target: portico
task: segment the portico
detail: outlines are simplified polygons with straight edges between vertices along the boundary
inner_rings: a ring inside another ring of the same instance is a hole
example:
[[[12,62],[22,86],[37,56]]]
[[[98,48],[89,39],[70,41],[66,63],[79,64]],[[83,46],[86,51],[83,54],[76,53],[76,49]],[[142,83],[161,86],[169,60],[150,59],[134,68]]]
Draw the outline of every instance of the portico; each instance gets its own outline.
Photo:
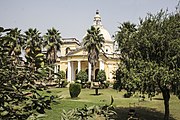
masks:
[[[83,43],[81,43],[75,38],[63,38],[62,41],[63,41],[61,47],[61,56],[57,59],[59,59],[56,64],[60,65],[60,70],[65,72],[66,74],[66,78],[68,82],[71,82],[76,79],[76,75],[80,70],[85,71],[88,75],[88,81],[91,81],[91,72],[95,73],[94,74],[94,78],[92,79],[96,79],[96,75],[97,75],[99,70],[104,70],[106,74],[106,77],[108,81],[113,81],[113,71],[114,71],[118,68],[119,56],[117,52],[115,52],[114,45],[114,40],[112,40],[111,36],[107,30],[106,30],[101,22],[101,17],[98,10],[97,12],[96,10],[96,15],[94,16],[93,25],[94,26],[99,28],[100,30],[100,34],[102,34],[105,40],[105,41],[100,52],[98,62],[96,66],[94,66],[94,71],[91,71],[91,65],[88,61],[88,54],[83,45]],[[83,35],[86,36],[86,35],[87,34]]]
[[[91,81],[91,64],[86,60],[87,61],[76,60],[78,61],[69,60],[67,63],[67,81],[71,82],[76,79],[76,74],[81,70],[86,71],[88,75],[88,81]],[[99,60],[99,61],[93,72],[94,72],[94,76],[95,75],[95,71],[98,70],[104,70],[105,64],[104,66],[104,62],[103,60]]]

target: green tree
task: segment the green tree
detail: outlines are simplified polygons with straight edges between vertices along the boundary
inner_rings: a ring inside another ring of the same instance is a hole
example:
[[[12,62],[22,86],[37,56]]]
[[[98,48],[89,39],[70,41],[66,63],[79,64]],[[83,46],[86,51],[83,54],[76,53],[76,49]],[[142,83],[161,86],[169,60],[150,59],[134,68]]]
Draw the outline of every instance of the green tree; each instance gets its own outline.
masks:
[[[64,71],[60,71],[60,77],[61,79],[65,79],[65,75],[66,75]]]
[[[35,70],[40,67],[43,67],[44,65],[44,55],[42,53],[41,49],[42,41],[42,37],[39,35],[41,34],[36,28],[34,29],[31,28],[26,31],[25,32],[24,39],[24,43],[23,50],[24,48],[26,53],[25,57],[28,64],[29,62],[29,67],[30,67]],[[35,58],[37,59],[34,59]]]
[[[15,55],[19,56],[21,53],[21,46],[22,46],[24,42],[22,38],[21,30],[17,29],[19,28],[13,28],[15,29],[11,29],[7,34],[7,37],[11,38],[13,41],[11,45],[11,49],[12,48],[10,52],[10,55]]]
[[[52,29],[48,29],[46,35],[45,33],[44,38],[43,47],[47,50],[47,54],[46,59],[47,59],[49,64],[54,64],[56,62],[57,56],[57,51],[60,51],[60,47],[62,43],[61,39],[61,35],[60,35],[59,31],[54,28],[50,28]]]
[[[66,75],[64,71],[60,71],[57,75],[58,75],[58,81],[59,87],[63,87],[63,83],[65,82],[64,79],[65,79],[65,75]]]
[[[102,49],[103,43],[104,43],[104,39],[103,34],[100,33],[100,28],[97,28],[93,26],[90,27],[92,28],[87,30],[87,34],[83,40],[84,42],[85,49],[87,50],[88,54],[88,61],[91,65],[91,80],[94,81],[94,67],[95,67],[97,63],[99,58],[99,54]]]
[[[60,51],[60,47],[62,43],[61,39],[61,35],[60,35],[59,31],[54,28],[50,28],[52,29],[48,29],[46,34],[44,36],[43,44],[43,48],[46,50],[47,54],[46,53],[46,58],[48,65],[49,65],[53,68],[56,62],[57,58],[57,51]],[[53,69],[49,71],[49,78],[52,78],[52,71]],[[60,75],[55,73],[54,77],[55,75],[56,77]]]
[[[96,81],[103,83],[105,80],[106,82],[106,74],[104,70],[100,70],[100,72],[99,70],[96,78]]]
[[[179,84],[180,62],[180,35],[178,31],[180,27],[179,25],[180,15],[179,11],[174,12],[176,13],[167,14],[167,12],[161,11],[155,15],[150,14],[143,20],[142,18],[140,21],[140,25],[132,29],[132,28],[125,25],[126,23],[122,24],[116,36],[116,41],[118,42],[120,50],[122,55],[121,60],[123,64],[120,66],[121,72],[121,81],[124,85],[124,87],[128,87],[135,88],[143,93],[147,93],[150,95],[157,90],[156,88],[158,87],[163,96],[164,101],[165,111],[164,120],[169,120],[169,109],[170,91],[172,90],[172,86],[176,86],[178,88]],[[129,35],[128,32],[125,31],[129,31]],[[173,90],[176,91],[178,90]]]
[[[81,83],[86,83],[88,80],[88,76],[86,72],[87,71],[83,71],[81,70],[77,73],[76,78],[76,80],[81,80]]]
[[[44,97],[39,94],[37,88],[34,83],[34,80],[42,78],[38,76],[43,76],[41,70],[42,68],[37,65],[36,62],[31,62],[39,60],[36,56],[32,61],[27,60],[25,64],[21,64],[24,62],[20,59],[16,59],[20,57],[18,55],[22,52],[20,51],[16,52],[16,48],[21,49],[21,42],[20,40],[24,41],[20,34],[20,30],[16,29],[5,29],[1,27],[0,28],[0,119],[22,119],[22,120],[26,119],[32,115],[34,115],[36,111],[39,113],[45,113],[44,109],[49,108],[50,108],[50,103],[51,99],[48,97]],[[31,58],[36,53],[31,52]],[[34,69],[30,66],[33,66],[37,69]],[[33,46],[29,46],[30,50]]]

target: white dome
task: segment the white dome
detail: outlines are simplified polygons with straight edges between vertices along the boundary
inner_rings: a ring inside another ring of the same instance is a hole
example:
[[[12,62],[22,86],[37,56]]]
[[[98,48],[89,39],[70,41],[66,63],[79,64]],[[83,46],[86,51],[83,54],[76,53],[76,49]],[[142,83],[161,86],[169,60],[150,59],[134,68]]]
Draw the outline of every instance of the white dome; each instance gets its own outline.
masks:
[[[107,41],[112,41],[111,37],[108,31],[102,27],[100,27],[100,33],[104,35],[103,36],[106,42]]]
[[[99,12],[97,9],[96,14],[94,17],[94,21],[93,26],[100,29],[100,34],[102,34],[105,40],[105,42],[108,41],[112,41],[111,37],[109,33],[103,26],[101,22],[101,15],[100,17]],[[87,31],[86,33],[83,37],[83,38],[87,35]]]
[[[102,34],[104,38],[105,42],[108,41],[112,41],[111,37],[108,31],[102,27],[100,27],[100,34]],[[83,37],[84,39],[86,35],[87,37],[87,31]]]

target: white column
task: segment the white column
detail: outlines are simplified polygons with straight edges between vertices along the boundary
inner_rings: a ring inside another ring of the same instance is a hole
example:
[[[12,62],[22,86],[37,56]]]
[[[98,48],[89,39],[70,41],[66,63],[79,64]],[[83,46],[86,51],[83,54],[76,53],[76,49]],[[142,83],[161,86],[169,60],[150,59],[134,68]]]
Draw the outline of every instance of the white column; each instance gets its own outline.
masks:
[[[58,65],[54,64],[54,73],[57,73],[57,66]],[[57,75],[54,75],[54,79],[58,78],[57,77]]]
[[[100,62],[99,67],[100,70],[104,70],[104,63],[101,59],[99,62]]]
[[[71,62],[71,81],[74,80],[75,80],[75,75],[74,64],[75,63]]]
[[[68,61],[68,74],[67,78],[68,82],[71,82],[71,63],[72,62]]]
[[[91,81],[91,65],[88,61],[88,81]]]
[[[78,74],[81,69],[81,61],[78,61]]]

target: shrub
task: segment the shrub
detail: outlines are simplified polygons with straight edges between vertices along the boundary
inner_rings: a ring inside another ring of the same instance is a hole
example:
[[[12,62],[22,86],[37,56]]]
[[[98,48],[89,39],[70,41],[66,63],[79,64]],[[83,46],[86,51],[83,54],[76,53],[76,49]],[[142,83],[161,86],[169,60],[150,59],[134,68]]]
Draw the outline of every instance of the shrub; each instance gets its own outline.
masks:
[[[106,81],[106,75],[104,70],[100,70],[97,75],[96,80],[98,82],[104,83],[102,82]]]
[[[62,86],[63,88],[67,86],[68,85],[68,81],[66,80],[61,81],[63,82]]]
[[[65,79],[65,75],[66,75],[64,71],[60,71],[60,79]]]
[[[88,81],[88,76],[86,72],[81,70],[80,70],[78,74],[77,72],[76,79],[77,80],[81,80],[81,83],[84,83]]]
[[[78,97],[79,93],[80,95],[81,89],[81,84],[77,83],[71,83],[69,87],[69,90],[71,98],[75,98]]]
[[[124,94],[124,98],[130,98],[132,94],[129,92],[128,92]]]
[[[178,98],[180,99],[180,90],[178,90],[177,93]]]
[[[113,89],[117,89],[115,90],[119,89],[119,84],[116,80],[113,85]]]
[[[63,110],[61,118],[63,120],[90,120],[88,119],[93,120],[97,119],[100,120],[111,120],[109,119],[115,120],[112,118],[114,118],[117,113],[116,113],[114,108],[112,104],[113,104],[114,100],[112,96],[111,97],[111,101],[110,105],[106,105],[108,104],[101,106],[103,105],[99,106],[95,105],[89,107],[86,105],[82,108],[76,108],[69,111],[67,111]]]
[[[64,82],[65,76],[65,72],[64,71],[60,71],[58,77],[58,79],[54,82],[57,82],[59,85],[59,87],[63,87],[63,85],[65,81]],[[67,84],[66,83],[66,85],[67,85]]]
[[[110,84],[110,82],[105,82],[104,84],[106,89],[107,88],[108,88]]]
[[[90,88],[91,86],[91,82],[86,82],[83,87],[84,88]]]

